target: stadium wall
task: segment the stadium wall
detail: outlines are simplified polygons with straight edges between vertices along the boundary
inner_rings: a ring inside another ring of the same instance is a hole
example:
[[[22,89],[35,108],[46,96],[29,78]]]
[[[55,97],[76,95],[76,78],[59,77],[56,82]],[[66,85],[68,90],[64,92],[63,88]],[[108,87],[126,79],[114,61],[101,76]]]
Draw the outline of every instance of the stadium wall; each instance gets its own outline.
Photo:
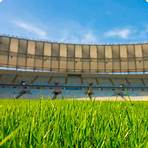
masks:
[[[61,99],[62,97],[73,98],[86,98],[86,90],[89,83],[93,83],[92,87],[94,92],[93,96],[100,99],[109,98],[117,98],[121,94],[127,97],[127,98],[132,97],[139,100],[148,100],[148,43],[134,44],[99,45],[78,44],[60,43],[43,41],[31,40],[22,38],[6,36],[1,35],[0,38],[0,98],[14,98],[22,93],[21,98],[38,98],[41,96],[51,97],[55,87],[55,82],[59,82],[62,90]],[[22,85],[22,81],[25,82],[25,86]]]
[[[126,73],[133,72],[148,72],[148,43],[142,44],[125,44],[113,45],[91,45],[83,44],[85,45],[77,44],[72,44],[56,43],[30,40],[19,38],[4,36],[0,36],[0,67],[14,68],[19,69],[30,69],[35,70],[48,71],[68,73],[115,73],[128,72]]]

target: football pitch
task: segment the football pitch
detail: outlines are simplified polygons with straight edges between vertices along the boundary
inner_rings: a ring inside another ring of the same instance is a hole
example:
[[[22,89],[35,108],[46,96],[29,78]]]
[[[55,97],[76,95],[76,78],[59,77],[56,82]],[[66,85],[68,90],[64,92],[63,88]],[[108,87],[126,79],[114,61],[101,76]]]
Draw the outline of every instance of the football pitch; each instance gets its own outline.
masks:
[[[23,147],[51,147],[55,148],[66,147],[77,147],[75,148],[83,147],[87,148],[102,147],[118,147],[123,148],[127,147],[134,148],[148,148],[148,102],[146,101],[139,102],[125,101],[96,101],[92,100],[88,101],[79,100],[81,101],[73,100],[53,100],[55,101],[41,99],[35,100],[20,100],[0,99],[0,147],[12,147],[16,148]]]

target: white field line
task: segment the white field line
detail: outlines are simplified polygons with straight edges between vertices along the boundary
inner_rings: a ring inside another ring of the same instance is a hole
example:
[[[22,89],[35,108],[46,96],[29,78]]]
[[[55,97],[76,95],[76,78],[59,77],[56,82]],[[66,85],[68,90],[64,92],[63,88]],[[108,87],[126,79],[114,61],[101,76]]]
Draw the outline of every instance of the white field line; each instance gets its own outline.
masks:
[[[101,101],[148,101],[148,97],[144,96],[145,97],[142,96],[140,97],[124,97],[124,99],[121,97],[100,97],[92,98],[92,100]],[[88,98],[75,98],[77,99],[73,99],[76,100],[91,100]],[[70,100],[72,99],[67,99]]]

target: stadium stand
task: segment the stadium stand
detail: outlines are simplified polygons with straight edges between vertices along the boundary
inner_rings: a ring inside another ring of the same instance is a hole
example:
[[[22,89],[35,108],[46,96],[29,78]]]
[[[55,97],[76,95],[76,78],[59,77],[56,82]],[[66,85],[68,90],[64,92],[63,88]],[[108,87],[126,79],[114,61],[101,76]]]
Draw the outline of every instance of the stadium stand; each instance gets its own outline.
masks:
[[[0,98],[36,98],[43,97],[48,98],[48,97],[52,98],[55,87],[55,83],[59,83],[62,92],[59,96],[59,98],[73,98],[77,99],[82,98],[87,98],[86,90],[89,84],[89,83],[93,83],[92,88],[94,93],[93,96],[99,99],[114,99],[121,95],[122,95],[128,98],[128,96],[135,100],[143,100],[148,98],[148,43],[138,44],[128,44],[106,45],[69,44],[41,41],[31,40],[3,35],[0,35]]]

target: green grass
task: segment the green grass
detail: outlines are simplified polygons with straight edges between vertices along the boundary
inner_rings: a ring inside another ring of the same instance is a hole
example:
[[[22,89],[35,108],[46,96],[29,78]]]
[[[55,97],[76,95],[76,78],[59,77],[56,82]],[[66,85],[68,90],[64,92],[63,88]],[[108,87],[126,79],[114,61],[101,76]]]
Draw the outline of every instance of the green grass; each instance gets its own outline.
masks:
[[[126,147],[135,148],[144,148],[148,147],[148,102],[133,102],[133,104],[130,102],[122,102],[88,101],[75,101],[73,100],[69,101],[63,100],[59,101],[41,100],[4,100],[0,99],[0,147],[17,147],[15,148],[24,147],[51,147],[55,148],[66,147],[83,147],[87,148],[102,147],[111,147],[128,148]]]

